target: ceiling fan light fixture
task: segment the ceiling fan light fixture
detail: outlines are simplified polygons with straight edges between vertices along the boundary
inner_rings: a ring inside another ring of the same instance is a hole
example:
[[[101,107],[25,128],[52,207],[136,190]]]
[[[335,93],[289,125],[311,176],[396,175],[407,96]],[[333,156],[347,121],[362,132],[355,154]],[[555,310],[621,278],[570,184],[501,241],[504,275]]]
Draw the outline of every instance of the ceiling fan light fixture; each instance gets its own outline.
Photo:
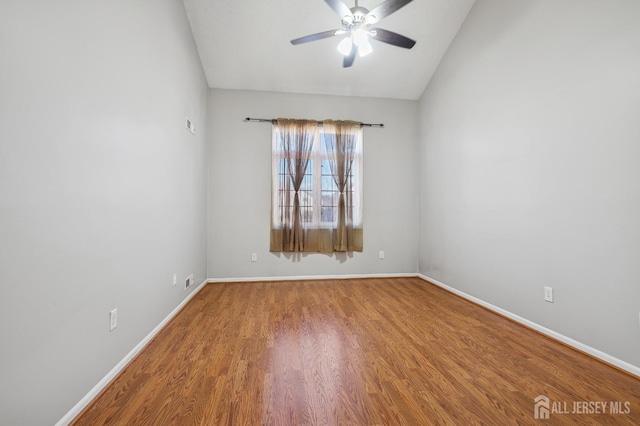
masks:
[[[368,39],[365,38],[358,46],[358,52],[360,57],[363,57],[369,55],[373,50],[371,44]]]
[[[351,32],[351,33],[353,40],[354,43],[360,48],[363,44],[368,43],[368,34],[365,30],[361,29],[357,29]]]
[[[353,42],[358,48],[359,56],[362,57],[366,56],[371,53],[373,49],[369,41],[369,34],[366,30],[362,29],[359,29],[352,31],[351,36],[352,34]]]
[[[343,56],[348,56],[350,53],[352,49],[353,45],[353,41],[350,35],[346,37],[338,44],[337,49]]]

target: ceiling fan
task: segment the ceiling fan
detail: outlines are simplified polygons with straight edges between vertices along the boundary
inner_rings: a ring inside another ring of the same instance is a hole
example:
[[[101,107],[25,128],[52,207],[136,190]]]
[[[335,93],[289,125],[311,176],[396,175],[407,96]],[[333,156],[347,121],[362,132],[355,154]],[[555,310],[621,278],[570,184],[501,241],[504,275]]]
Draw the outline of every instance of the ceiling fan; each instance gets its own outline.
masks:
[[[396,46],[410,49],[415,45],[415,41],[399,34],[372,26],[379,21],[411,2],[413,0],[387,0],[370,11],[358,5],[358,0],[355,0],[355,6],[350,8],[340,0],[324,0],[328,5],[335,11],[342,20],[342,28],[318,33],[291,40],[291,44],[295,45],[342,35],[347,35],[338,45],[338,51],[344,55],[343,66],[346,68],[352,66],[357,54],[365,56],[372,52],[372,47],[368,39],[372,39]]]

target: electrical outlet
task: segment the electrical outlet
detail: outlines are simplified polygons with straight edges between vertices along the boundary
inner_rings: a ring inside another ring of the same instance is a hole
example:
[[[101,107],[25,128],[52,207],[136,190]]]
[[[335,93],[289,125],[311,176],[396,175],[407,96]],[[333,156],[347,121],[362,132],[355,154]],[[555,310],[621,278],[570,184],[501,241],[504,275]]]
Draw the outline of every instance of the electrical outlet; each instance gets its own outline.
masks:
[[[173,276],[173,286],[176,286],[178,281],[177,278],[177,273],[174,273]]]
[[[551,287],[545,286],[544,289],[544,300],[548,302],[553,303],[553,288]]]
[[[257,253],[251,253],[251,261],[253,262],[257,262],[258,256],[257,258]]]
[[[117,308],[116,308],[110,311],[110,331],[113,331],[117,326]]]
[[[385,257],[385,252],[383,251],[379,251],[379,259],[384,259]]]

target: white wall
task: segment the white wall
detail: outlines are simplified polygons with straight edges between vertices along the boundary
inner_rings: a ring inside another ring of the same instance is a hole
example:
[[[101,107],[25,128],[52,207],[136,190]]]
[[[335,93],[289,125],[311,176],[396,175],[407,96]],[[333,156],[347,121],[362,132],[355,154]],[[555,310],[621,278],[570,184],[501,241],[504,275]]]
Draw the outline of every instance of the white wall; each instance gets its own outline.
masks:
[[[227,278],[394,273],[417,272],[417,230],[417,102],[379,99],[224,90],[210,90],[208,143],[209,147],[209,221],[208,272],[210,278]],[[373,123],[384,123],[386,128],[364,128],[364,252],[347,256],[343,255],[307,254],[300,257],[269,253],[271,150],[271,125],[242,122],[245,117],[272,118],[281,117],[321,119],[350,119]],[[258,253],[258,262],[251,262],[251,252]],[[379,250],[385,250],[385,260],[378,259]]]
[[[640,3],[635,0],[549,0],[527,1],[478,0],[420,101],[421,164],[420,191],[420,272],[442,282],[632,364],[640,367],[640,332],[638,322],[640,305]],[[555,288],[555,304],[543,302],[543,285]]]
[[[0,6],[0,218],[0,425],[42,425],[55,423],[190,293],[171,284],[174,271],[182,281],[188,273],[195,273],[196,285],[206,279],[206,185],[204,139],[207,87],[181,0],[114,0],[105,2],[3,0]],[[108,312],[119,308],[119,328],[109,333]],[[192,118],[201,131],[194,137],[183,128],[186,115]]]

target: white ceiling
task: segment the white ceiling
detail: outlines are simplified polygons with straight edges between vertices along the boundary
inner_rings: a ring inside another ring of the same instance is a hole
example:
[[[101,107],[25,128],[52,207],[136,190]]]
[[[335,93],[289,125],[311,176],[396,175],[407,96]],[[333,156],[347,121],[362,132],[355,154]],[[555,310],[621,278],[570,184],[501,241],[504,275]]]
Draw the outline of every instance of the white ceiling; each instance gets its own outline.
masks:
[[[415,0],[375,25],[406,36],[418,42],[410,51],[373,40],[373,53],[363,58],[357,57],[352,68],[342,68],[342,55],[335,49],[341,38],[335,37],[294,46],[289,43],[291,39],[341,27],[341,20],[323,0],[184,0],[188,16],[209,86],[215,88],[392,98],[416,100],[420,97],[446,50],[458,31],[475,0]],[[360,0],[359,5],[371,10],[384,0]],[[356,0],[346,0],[346,5],[353,7]]]

